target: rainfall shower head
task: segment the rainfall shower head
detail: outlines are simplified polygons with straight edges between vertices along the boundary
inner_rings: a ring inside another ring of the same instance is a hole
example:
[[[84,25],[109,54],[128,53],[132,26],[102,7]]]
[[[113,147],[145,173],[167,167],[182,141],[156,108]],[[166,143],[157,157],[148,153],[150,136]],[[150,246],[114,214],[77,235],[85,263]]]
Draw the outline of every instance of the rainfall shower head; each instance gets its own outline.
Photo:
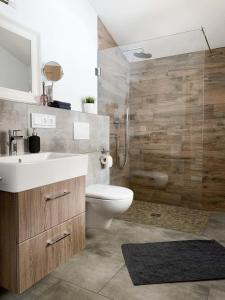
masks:
[[[137,58],[144,59],[148,59],[152,58],[152,54],[150,53],[146,53],[143,51],[139,52],[135,52],[133,55]]]
[[[137,48],[136,48],[125,50],[123,52],[124,54],[128,53],[132,53],[129,55],[130,61],[132,58],[132,56],[137,58],[140,59],[148,59],[152,58],[152,54],[148,52],[145,52],[145,50],[143,48],[139,47]]]

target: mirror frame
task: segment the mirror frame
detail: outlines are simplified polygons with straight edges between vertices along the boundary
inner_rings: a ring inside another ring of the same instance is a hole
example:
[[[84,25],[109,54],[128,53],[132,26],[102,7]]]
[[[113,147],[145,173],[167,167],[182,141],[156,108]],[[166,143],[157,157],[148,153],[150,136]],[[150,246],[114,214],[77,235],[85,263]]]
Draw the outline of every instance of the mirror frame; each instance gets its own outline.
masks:
[[[0,26],[6,29],[31,41],[31,63],[32,85],[32,92],[26,92],[18,90],[11,89],[3,87],[0,87],[0,100],[6,100],[22,102],[29,103],[37,103],[37,98],[40,94],[40,66],[39,47],[39,43],[40,39],[38,34],[11,20],[0,14]]]

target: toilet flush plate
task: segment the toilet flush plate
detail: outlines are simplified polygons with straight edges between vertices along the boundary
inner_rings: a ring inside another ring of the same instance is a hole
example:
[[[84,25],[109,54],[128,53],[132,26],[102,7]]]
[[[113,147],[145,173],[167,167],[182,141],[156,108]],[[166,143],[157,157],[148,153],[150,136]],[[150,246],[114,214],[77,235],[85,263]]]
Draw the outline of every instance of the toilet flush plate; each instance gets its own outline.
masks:
[[[89,123],[81,122],[74,122],[74,140],[89,140],[90,138],[90,128]]]

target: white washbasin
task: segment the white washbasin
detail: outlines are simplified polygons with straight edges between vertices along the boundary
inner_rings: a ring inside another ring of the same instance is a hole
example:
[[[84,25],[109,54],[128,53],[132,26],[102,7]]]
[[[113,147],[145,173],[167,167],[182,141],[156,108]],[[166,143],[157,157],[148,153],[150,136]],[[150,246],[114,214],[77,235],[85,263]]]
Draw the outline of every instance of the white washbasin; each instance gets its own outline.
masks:
[[[3,191],[15,193],[27,190],[72,178],[87,175],[88,165],[88,156],[81,154],[55,153],[53,152],[45,152],[47,153],[28,154],[13,156],[4,156],[0,157],[0,190]]]

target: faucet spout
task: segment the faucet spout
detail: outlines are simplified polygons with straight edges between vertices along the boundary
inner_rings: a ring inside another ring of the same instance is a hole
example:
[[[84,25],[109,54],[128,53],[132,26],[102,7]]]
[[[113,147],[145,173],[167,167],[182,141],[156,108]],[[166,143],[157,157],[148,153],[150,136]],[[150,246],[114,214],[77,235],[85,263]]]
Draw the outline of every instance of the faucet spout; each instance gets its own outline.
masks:
[[[9,144],[8,142],[9,150],[9,154],[10,156],[15,155],[17,155],[17,141],[20,139],[24,139],[25,137],[21,135],[18,135],[18,132],[21,132],[21,130],[9,130],[8,135],[9,133]]]

